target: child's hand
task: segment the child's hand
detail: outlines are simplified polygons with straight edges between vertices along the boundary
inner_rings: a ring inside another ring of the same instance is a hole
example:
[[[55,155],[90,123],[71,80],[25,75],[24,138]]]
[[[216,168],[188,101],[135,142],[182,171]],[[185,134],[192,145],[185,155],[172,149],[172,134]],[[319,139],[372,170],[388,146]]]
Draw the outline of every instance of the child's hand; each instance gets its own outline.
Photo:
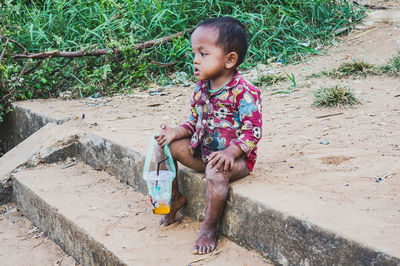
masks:
[[[236,158],[237,158],[243,155],[242,151],[239,147],[235,145],[232,145],[225,149],[220,151],[214,152],[210,155],[209,163],[211,164],[211,168],[212,168],[216,167],[217,171],[222,171],[225,173],[232,170]]]
[[[161,124],[160,127],[161,127],[161,131],[160,134],[155,136],[155,139],[160,146],[163,147],[165,146],[165,143],[170,144],[174,139],[175,141],[176,136],[174,128],[172,128],[164,124]]]
[[[210,155],[210,158],[209,163],[211,164],[211,168],[212,168],[216,167],[216,171],[223,171],[225,174],[227,171],[231,171],[235,160],[235,156],[227,149],[224,150],[215,152]]]

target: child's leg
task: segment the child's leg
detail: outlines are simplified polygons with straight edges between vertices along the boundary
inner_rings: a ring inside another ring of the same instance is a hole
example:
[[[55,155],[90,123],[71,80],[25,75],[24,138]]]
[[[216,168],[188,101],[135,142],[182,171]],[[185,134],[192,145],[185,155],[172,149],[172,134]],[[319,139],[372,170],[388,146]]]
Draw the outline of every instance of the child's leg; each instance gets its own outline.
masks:
[[[186,201],[186,198],[179,192],[178,179],[178,166],[177,161],[188,167],[200,172],[204,172],[206,167],[204,163],[201,158],[195,158],[189,151],[190,138],[186,138],[174,141],[169,145],[173,159],[174,159],[176,171],[176,177],[172,184],[171,205],[171,209],[169,214],[165,215],[160,221],[160,225],[168,225],[174,222],[177,211],[182,208]],[[162,149],[158,144],[156,153],[157,161],[163,160],[163,154]],[[166,169],[164,163],[160,166],[162,169]]]
[[[200,232],[194,246],[193,253],[198,254],[203,254],[211,252],[215,249],[217,228],[217,224],[223,212],[227,198],[229,182],[247,176],[250,172],[243,158],[239,158],[235,160],[233,168],[231,171],[225,173],[222,171],[217,171],[216,167],[211,168],[209,163],[206,168],[206,211],[205,218],[201,226]]]

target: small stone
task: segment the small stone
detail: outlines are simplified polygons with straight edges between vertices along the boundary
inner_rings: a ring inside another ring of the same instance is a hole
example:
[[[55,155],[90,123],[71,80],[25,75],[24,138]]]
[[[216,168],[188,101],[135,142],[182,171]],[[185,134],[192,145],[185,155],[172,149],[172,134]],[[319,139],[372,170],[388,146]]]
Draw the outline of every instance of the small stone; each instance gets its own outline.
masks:
[[[329,143],[329,141],[327,140],[323,140],[319,142],[320,144],[324,145],[328,145]]]

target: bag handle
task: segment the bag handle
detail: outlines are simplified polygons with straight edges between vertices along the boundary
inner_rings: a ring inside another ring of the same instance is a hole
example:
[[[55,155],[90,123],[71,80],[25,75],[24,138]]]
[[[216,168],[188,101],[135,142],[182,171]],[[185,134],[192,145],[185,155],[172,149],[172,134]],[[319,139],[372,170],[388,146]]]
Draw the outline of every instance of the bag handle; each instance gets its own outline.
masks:
[[[155,140],[155,136],[158,134],[156,132],[151,138],[150,142],[148,146],[146,157],[143,169],[143,179],[146,179],[147,174],[149,170],[151,160],[151,156],[153,151],[153,144]],[[169,163],[166,163],[167,169],[172,172],[174,173],[174,178],[173,176],[174,179],[176,175],[176,171],[174,161],[171,154],[169,146],[166,142],[164,148],[164,158],[168,158]]]

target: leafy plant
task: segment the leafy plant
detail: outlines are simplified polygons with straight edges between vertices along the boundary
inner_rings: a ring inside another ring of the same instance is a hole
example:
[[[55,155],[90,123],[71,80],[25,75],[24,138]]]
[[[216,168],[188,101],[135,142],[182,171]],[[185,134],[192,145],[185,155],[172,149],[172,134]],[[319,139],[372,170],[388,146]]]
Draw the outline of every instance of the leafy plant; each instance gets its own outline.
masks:
[[[355,60],[356,61],[343,63],[337,68],[335,68],[329,71],[322,71],[319,73],[315,73],[307,77],[308,78],[315,78],[323,76],[325,76],[333,78],[340,78],[352,76],[354,77],[372,75],[377,75],[379,74],[379,70],[372,64],[367,63],[363,61]]]
[[[276,75],[268,73],[268,74],[263,75],[259,76],[256,80],[252,82],[255,86],[259,87],[264,86],[271,86],[282,81],[286,80],[286,78],[280,75]]]

